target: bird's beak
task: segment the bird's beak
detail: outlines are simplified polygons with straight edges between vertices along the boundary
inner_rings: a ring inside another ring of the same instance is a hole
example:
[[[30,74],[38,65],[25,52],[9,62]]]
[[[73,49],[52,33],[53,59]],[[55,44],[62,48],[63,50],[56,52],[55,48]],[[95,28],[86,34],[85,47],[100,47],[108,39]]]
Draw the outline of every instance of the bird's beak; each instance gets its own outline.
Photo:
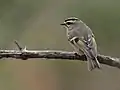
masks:
[[[59,25],[66,26],[66,23],[65,22]]]

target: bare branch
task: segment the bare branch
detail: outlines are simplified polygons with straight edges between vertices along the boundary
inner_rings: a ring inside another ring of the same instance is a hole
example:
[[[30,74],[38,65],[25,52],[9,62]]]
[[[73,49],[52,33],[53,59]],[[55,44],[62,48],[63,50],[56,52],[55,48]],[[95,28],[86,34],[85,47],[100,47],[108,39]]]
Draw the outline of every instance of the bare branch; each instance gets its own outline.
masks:
[[[33,58],[46,58],[41,60],[47,60],[51,59],[58,60],[75,60],[86,61],[86,59],[85,55],[80,56],[74,52],[61,51],[55,50],[26,50],[26,46],[24,49],[21,48],[19,44],[15,41],[16,44],[19,50],[0,50],[0,57],[2,61],[2,58],[15,58],[17,60],[21,59],[23,60],[27,60]],[[103,64],[115,67],[120,68],[120,58],[113,58],[109,56],[100,55],[100,53],[97,58],[98,58],[99,62]]]
[[[22,51],[16,50],[0,50],[0,58],[13,58],[25,60],[32,58],[47,58],[45,59],[41,59],[44,60],[48,60],[50,59],[59,60],[57,59],[62,60],[75,60],[86,61],[86,57],[84,55],[82,56],[77,55],[75,52],[59,51],[55,50],[39,50],[41,51],[33,50],[26,50]],[[115,67],[120,68],[120,61],[119,61],[120,59],[118,58],[113,58],[109,56],[99,55],[97,56],[99,57],[97,57],[100,63]]]

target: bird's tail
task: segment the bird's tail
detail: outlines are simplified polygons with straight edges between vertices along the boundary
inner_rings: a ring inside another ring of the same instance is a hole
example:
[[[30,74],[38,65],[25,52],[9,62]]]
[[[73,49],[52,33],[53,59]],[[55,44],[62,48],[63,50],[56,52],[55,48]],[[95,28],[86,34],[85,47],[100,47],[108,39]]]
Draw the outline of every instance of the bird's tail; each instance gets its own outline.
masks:
[[[88,70],[91,71],[96,68],[101,69],[101,67],[99,61],[98,62],[97,58],[92,59],[88,57],[87,56],[88,60],[87,58],[88,62],[87,60],[88,64]]]

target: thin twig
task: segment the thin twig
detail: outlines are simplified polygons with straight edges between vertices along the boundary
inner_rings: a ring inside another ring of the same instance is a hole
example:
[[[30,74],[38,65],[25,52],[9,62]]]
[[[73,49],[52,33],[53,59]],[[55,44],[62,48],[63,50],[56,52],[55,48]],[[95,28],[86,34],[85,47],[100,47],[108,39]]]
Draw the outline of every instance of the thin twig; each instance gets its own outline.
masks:
[[[22,48],[16,40],[14,42],[20,51],[22,50]]]

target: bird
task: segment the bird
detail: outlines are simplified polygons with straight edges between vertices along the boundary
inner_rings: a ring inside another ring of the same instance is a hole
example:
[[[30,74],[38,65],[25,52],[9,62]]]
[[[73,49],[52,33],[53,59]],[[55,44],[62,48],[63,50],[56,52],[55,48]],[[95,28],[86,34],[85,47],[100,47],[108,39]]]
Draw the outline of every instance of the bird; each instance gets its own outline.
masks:
[[[61,25],[65,27],[66,29],[67,36],[68,40],[74,49],[75,52],[79,55],[85,55],[87,59],[87,64],[89,72],[90,71],[94,70],[96,68],[101,69],[101,66],[97,58],[98,53],[97,50],[97,46],[96,42],[95,37],[91,29],[81,20],[75,17],[70,17],[66,19],[65,18],[64,23],[60,24]]]

